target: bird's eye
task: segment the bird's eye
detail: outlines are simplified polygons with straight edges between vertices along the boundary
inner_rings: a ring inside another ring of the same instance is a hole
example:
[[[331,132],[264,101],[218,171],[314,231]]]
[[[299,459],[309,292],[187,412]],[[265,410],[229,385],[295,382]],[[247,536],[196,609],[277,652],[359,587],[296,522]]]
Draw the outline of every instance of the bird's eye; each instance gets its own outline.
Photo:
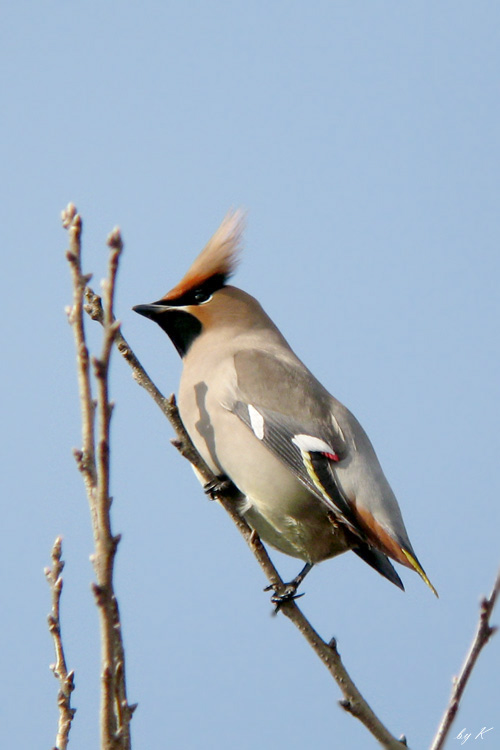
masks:
[[[212,298],[212,294],[202,289],[199,289],[194,292],[193,296],[195,304],[202,304],[208,302]]]

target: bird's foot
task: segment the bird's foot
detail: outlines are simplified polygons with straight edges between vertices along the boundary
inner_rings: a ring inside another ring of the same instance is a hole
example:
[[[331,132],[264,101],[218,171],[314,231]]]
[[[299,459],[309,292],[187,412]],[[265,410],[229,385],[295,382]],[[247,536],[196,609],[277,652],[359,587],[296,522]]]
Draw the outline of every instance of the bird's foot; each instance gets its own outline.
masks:
[[[295,579],[291,582],[283,585],[283,589],[281,586],[272,584],[266,587],[263,591],[268,591],[272,590],[275,592],[271,598],[271,602],[276,606],[273,612],[274,616],[278,613],[283,605],[304,596],[304,593],[296,594],[299,583]],[[277,591],[278,586],[282,590]]]
[[[208,495],[209,499],[214,500],[216,499],[217,495],[222,494],[228,491],[233,485],[231,481],[225,476],[220,476],[222,477],[217,477],[203,485],[204,492]]]
[[[275,604],[274,614],[276,615],[283,605],[303,596],[305,594],[297,594],[297,589],[313,566],[313,563],[307,562],[298,575],[290,582],[286,584],[272,584],[265,588],[264,591],[274,590],[274,594],[271,598],[272,603]]]

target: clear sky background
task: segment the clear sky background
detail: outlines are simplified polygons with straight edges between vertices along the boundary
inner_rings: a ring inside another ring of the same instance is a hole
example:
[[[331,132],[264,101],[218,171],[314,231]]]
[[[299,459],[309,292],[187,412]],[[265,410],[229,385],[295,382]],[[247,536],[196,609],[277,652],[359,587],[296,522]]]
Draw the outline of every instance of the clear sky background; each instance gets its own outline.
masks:
[[[246,251],[234,282],[259,298],[299,355],[326,386],[354,412],[370,436],[398,498],[415,550],[440,594],[438,601],[415,574],[400,568],[406,594],[389,584],[351,553],[322,564],[306,580],[301,607],[325,639],[335,635],[348,669],[382,720],[414,749],[428,746],[475,628],[480,596],[490,591],[499,562],[499,341],[500,5],[495,1],[389,2],[326,1],[182,2],[23,2],[4,2],[0,11],[2,334],[2,585],[0,715],[0,747],[49,748],[55,741],[57,684],[48,668],[54,657],[46,623],[50,595],[42,573],[56,534],[64,535],[65,579],[62,622],[69,666],[77,671],[71,749],[98,747],[99,638],[97,616],[90,589],[92,540],[86,497],[70,451],[81,442],[72,335],[63,310],[72,299],[59,211],[72,199],[84,218],[85,270],[94,272],[96,285],[106,271],[105,235],[118,223],[126,243],[119,279],[117,312],[128,340],[164,394],[176,391],[181,362],[161,330],[131,311],[132,305],[157,299],[178,281],[231,205],[248,209]],[[364,728],[336,706],[341,692],[285,617],[273,618],[262,572],[222,510],[206,500],[190,468],[169,444],[173,431],[146,394],[132,380],[126,363],[113,357],[113,529],[123,535],[115,572],[127,652],[129,699],[139,703],[132,725],[134,748],[353,749],[377,747]],[[452,734],[494,726],[480,747],[499,747],[499,635],[481,656]],[[285,578],[298,572],[297,561],[272,553]],[[97,342],[96,324],[89,324],[90,340]]]

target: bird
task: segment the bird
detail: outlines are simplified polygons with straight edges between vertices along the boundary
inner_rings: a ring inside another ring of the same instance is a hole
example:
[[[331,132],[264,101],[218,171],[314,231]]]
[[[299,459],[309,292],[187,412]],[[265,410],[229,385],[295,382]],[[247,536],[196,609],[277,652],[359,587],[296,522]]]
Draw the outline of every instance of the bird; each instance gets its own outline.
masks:
[[[132,310],[156,322],[170,338],[183,362],[178,394],[179,415],[195,447],[221,484],[229,480],[237,489],[237,510],[263,542],[305,563],[297,576],[272,598],[278,606],[298,596],[297,588],[315,564],[350,550],[403,591],[403,584],[390,559],[417,572],[434,594],[438,595],[413,550],[396,498],[384,474],[372,444],[356,417],[326,390],[292,350],[287,341],[256,299],[228,282],[236,270],[242,248],[245,214],[241,209],[228,211],[220,226],[181,280],[166,294],[154,303],[137,305]]]

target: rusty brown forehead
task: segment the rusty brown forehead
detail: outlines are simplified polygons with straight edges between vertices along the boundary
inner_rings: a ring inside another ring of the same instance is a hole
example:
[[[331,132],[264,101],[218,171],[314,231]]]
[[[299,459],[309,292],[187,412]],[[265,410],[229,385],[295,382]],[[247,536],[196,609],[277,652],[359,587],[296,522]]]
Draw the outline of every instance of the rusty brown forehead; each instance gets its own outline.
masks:
[[[185,295],[189,291],[203,286],[203,284],[212,278],[214,274],[207,275],[202,273],[197,273],[193,274],[189,271],[178,284],[174,287],[163,297],[161,299],[168,302],[178,299]]]

